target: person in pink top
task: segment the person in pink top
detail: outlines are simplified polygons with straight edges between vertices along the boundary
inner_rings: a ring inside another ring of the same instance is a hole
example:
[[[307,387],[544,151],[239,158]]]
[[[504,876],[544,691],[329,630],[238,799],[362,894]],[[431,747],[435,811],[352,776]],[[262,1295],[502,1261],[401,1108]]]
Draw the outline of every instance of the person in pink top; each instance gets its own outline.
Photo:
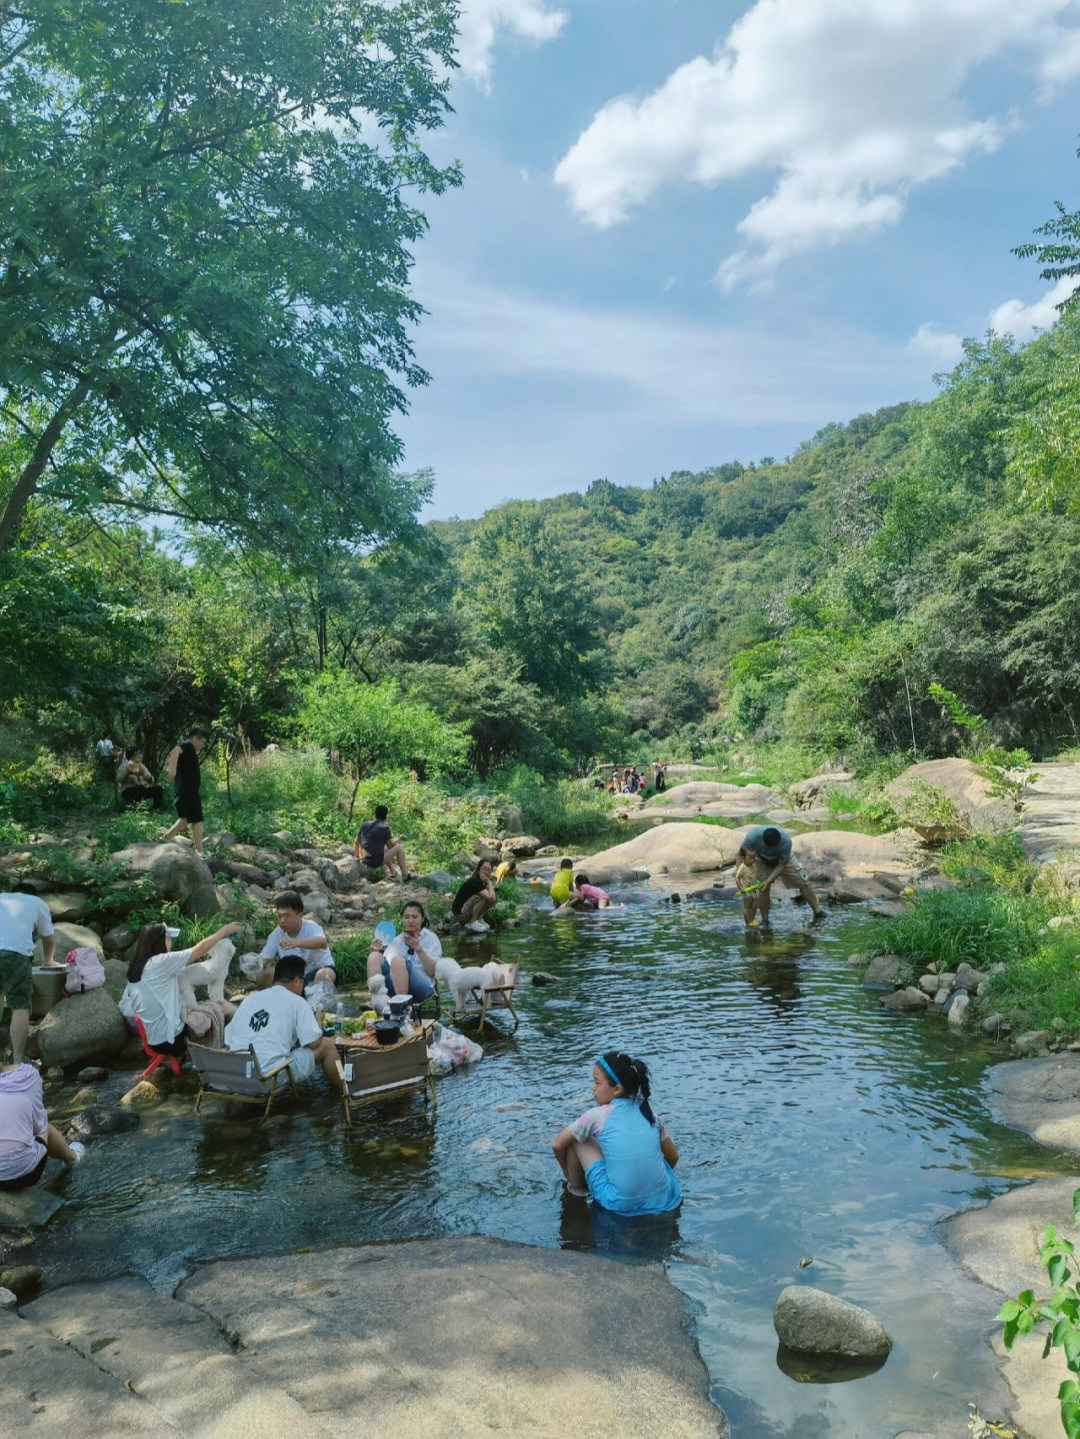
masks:
[[[58,1130],[50,1123],[44,1106],[42,1081],[38,1069],[27,1062],[0,1066],[0,1190],[17,1190],[34,1185],[41,1179],[48,1157],[59,1158],[70,1168],[79,1163],[85,1153],[82,1144],[68,1144]]]
[[[588,876],[584,874],[577,874],[574,882],[577,893],[585,908],[604,909],[612,906],[612,900],[606,891],[590,883]]]

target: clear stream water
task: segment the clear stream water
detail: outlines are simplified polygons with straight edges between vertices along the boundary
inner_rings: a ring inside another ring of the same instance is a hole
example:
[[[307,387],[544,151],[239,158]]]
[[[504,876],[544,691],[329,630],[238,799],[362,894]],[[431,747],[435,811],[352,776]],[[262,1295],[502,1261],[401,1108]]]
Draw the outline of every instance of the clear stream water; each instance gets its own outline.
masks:
[[[779,903],[772,938],[745,935],[738,906],[705,901],[671,905],[662,889],[638,886],[619,894],[627,906],[601,915],[556,920],[541,910],[498,939],[499,958],[556,974],[557,986],[519,988],[521,1023],[515,1036],[491,1038],[479,1065],[438,1080],[436,1113],[417,1096],[356,1111],[349,1131],[326,1092],[299,1109],[286,1100],[266,1124],[212,1100],[193,1115],[194,1080],[185,1074],[166,1103],[143,1113],[139,1129],[95,1140],[82,1167],[57,1182],[67,1202],[34,1245],[53,1280],[139,1272],[167,1291],[200,1259],[450,1232],[477,1232],[537,1245],[600,1250],[617,1262],[659,1258],[687,1300],[715,1401],[727,1412],[736,1439],[887,1436],[965,1414],[992,1374],[983,1309],[933,1234],[934,1223],[952,1211],[984,1201],[1023,1178],[1069,1167],[989,1116],[979,1096],[991,1049],[953,1037],[943,1020],[886,1015],[844,961],[865,944],[866,912],[836,910],[822,932],[800,933],[806,910]],[[588,1085],[594,1054],[611,1046],[645,1057],[652,1067],[655,1106],[678,1144],[685,1201],[675,1221],[622,1221],[562,1195],[547,1139],[591,1102]],[[801,1280],[871,1307],[897,1341],[884,1367],[854,1382],[779,1367],[770,1311],[782,1286]],[[101,1086],[100,1102],[114,1102],[131,1081],[126,1071]],[[460,956],[489,955],[492,945],[470,938]],[[72,1097],[67,1087],[48,1091],[54,1112]],[[634,1315],[612,1315],[624,1325],[633,1349]]]

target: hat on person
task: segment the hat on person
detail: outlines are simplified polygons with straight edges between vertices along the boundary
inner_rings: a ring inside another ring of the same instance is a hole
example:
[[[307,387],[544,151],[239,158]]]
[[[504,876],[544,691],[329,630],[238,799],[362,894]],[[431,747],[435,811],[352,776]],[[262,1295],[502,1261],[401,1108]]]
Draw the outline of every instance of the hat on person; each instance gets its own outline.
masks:
[[[164,930],[166,937],[172,940],[179,938],[181,932],[179,927],[169,926],[165,926]]]

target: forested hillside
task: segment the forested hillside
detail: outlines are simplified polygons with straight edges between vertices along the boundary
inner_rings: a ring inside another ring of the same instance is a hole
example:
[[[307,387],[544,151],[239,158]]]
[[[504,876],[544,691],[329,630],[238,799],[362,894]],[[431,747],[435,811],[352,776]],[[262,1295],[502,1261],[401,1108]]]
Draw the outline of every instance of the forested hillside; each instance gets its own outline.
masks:
[[[676,472],[643,491],[599,479],[587,491],[536,504],[508,504],[478,522],[433,526],[453,562],[462,610],[476,609],[468,585],[491,583],[527,547],[542,548],[577,581],[583,646],[604,640],[591,668],[610,677],[608,691],[630,732],[659,739],[680,732],[740,732],[830,749],[864,743],[891,750],[948,748],[957,735],[928,686],[942,683],[990,722],[997,738],[1034,747],[1077,739],[1080,702],[1080,530],[1077,477],[1079,320],[1068,315],[1051,333],[1022,348],[1000,338],[968,345],[964,359],[931,404],[895,406],[821,431],[785,463],[725,464],[698,474]],[[571,624],[573,599],[565,610],[538,606],[522,629]],[[527,632],[516,651],[527,661]]]

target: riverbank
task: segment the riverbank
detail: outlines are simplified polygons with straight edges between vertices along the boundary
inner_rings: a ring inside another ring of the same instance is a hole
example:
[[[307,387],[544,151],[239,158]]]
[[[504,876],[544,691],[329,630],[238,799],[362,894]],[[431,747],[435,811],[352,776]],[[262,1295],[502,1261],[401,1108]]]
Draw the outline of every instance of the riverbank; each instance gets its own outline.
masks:
[[[54,1289],[16,1314],[0,1314],[7,1433],[14,1439],[66,1439],[74,1431],[93,1439],[172,1432],[195,1439],[291,1439],[295,1434],[336,1435],[361,1424],[367,1432],[470,1439],[497,1431],[557,1439],[571,1432],[592,1439],[716,1439],[729,1433],[725,1418],[706,1397],[707,1373],[689,1333],[683,1303],[658,1264],[619,1264],[587,1254],[539,1249],[472,1235],[219,1262],[198,1269],[170,1297],[133,1278]]]

